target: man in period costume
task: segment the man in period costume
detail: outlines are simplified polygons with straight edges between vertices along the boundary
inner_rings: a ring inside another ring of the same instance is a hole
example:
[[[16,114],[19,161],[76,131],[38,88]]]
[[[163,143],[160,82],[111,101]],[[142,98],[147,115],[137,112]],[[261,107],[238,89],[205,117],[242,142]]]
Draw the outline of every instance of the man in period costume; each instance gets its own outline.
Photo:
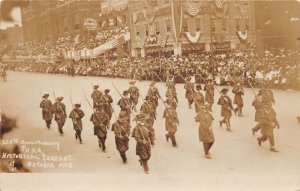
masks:
[[[155,109],[155,111],[158,105],[158,99],[161,98],[158,88],[154,86],[155,84],[155,82],[151,82],[150,87],[148,90],[147,95],[151,97],[154,103]]]
[[[186,82],[184,86],[184,90],[185,88],[186,90],[185,96],[188,101],[189,108],[191,109],[191,107],[193,103],[194,99],[193,98],[194,90],[194,86],[192,82],[191,84],[191,77],[187,77],[186,80]]]
[[[104,107],[105,111],[109,117],[109,120],[111,120],[112,114],[114,112],[113,108],[111,104],[113,103],[113,99],[112,99],[111,95],[109,95],[110,90],[109,89],[105,89],[104,92],[103,99],[102,99],[104,103]]]
[[[104,109],[104,105],[102,104],[103,105],[98,105],[94,113],[91,115],[90,120],[94,125],[94,136],[95,134],[98,138],[99,147],[103,149],[101,150],[104,152],[106,152],[106,148],[105,143],[107,137],[107,133],[108,127],[109,117],[106,113]]]
[[[151,139],[152,136],[150,131],[145,127],[145,123],[140,119],[138,117],[135,119],[137,124],[132,133],[132,137],[134,137],[137,143],[136,146],[136,156],[137,154],[140,158],[139,161],[144,170],[144,171],[147,175],[149,173],[148,160],[150,159],[151,155],[151,142],[154,142]]]
[[[101,102],[103,98],[102,99],[103,94],[99,89],[98,91],[99,85],[94,85],[93,88],[94,89],[91,95],[91,97],[93,100],[93,108],[96,108],[99,103],[100,105],[100,101]]]
[[[127,129],[126,128],[127,122],[126,115],[124,116],[119,116],[116,122],[112,124],[112,129],[111,129],[113,132],[114,130],[116,147],[119,152],[124,164],[127,163],[127,159],[125,151],[126,152],[129,148],[129,133]]]
[[[44,94],[42,97],[43,99],[40,104],[40,108],[42,108],[42,116],[46,123],[46,126],[49,130],[50,128],[51,122],[53,117],[52,102],[48,99],[49,95],[50,94]]]
[[[244,95],[244,91],[243,87],[242,87],[240,82],[237,82],[235,86],[233,87],[232,92],[235,94],[234,99],[234,104],[238,105],[237,106],[234,110],[237,115],[238,113],[238,116],[242,116],[243,99],[242,96]]]
[[[119,100],[117,104],[120,106],[121,110],[121,111],[125,111],[129,119],[130,119],[131,107],[131,105],[130,100],[128,96],[129,92],[126,90],[122,92],[124,93],[123,94],[120,100]]]
[[[196,85],[196,90],[193,96],[195,105],[195,111],[197,114],[200,110],[200,106],[204,104],[205,100],[204,102],[204,97],[202,93],[201,92],[201,85]]]
[[[165,118],[165,127],[167,132],[168,132],[165,136],[167,141],[168,141],[170,137],[172,142],[173,147],[177,147],[177,143],[175,138],[175,134],[177,131],[177,126],[179,126],[179,121],[176,110],[172,107],[172,100],[167,100],[166,103],[167,103],[167,107],[165,109],[163,114],[163,118]]]
[[[135,85],[135,81],[131,81],[130,83],[130,87],[129,87],[128,91],[130,95],[130,102],[132,106],[132,108],[135,112],[137,111],[136,106],[138,103],[139,94],[139,90]]]
[[[231,98],[227,95],[226,95],[228,91],[228,88],[223,88],[221,91],[221,95],[218,101],[218,105],[221,105],[221,115],[223,118],[220,122],[219,120],[220,126],[221,127],[222,127],[222,123],[225,123],[227,128],[227,131],[232,131],[231,129],[230,120],[232,115],[232,111],[231,110],[233,109],[232,102]]]
[[[199,123],[199,140],[204,143],[203,144],[204,149],[205,153],[205,157],[209,159],[211,158],[209,151],[212,146],[214,142],[214,135],[212,129],[212,123],[214,119],[210,112],[209,113],[210,105],[209,103],[204,104],[206,105],[202,105],[201,104],[200,109],[195,118],[195,121]]]
[[[84,113],[80,108],[81,106],[81,104],[76,103],[75,105],[74,103],[74,107],[73,109],[70,113],[69,118],[71,118],[72,119],[73,127],[75,131],[75,137],[76,141],[78,138],[81,145],[82,143],[81,132],[83,128],[82,122],[82,118],[83,118],[85,114]]]
[[[58,129],[59,133],[62,135],[64,134],[62,129],[65,123],[65,121],[67,117],[66,111],[66,107],[64,103],[62,102],[63,98],[62,95],[61,97],[57,97],[56,100],[56,101],[53,105],[53,110],[55,118],[56,123],[57,121]]]
[[[204,87],[205,95],[205,101],[210,104],[209,110],[212,111],[212,106],[214,102],[214,90],[213,81],[210,79],[208,79]]]

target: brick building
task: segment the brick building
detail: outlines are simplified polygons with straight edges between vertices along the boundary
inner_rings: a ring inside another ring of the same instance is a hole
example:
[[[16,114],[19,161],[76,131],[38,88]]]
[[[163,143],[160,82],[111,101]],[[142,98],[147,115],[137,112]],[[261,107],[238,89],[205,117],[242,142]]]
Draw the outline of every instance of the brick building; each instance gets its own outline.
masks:
[[[254,1],[224,1],[220,0],[206,1],[197,0],[191,1],[157,0],[143,0],[145,1],[130,0],[128,4],[129,19],[129,23],[131,34],[131,52],[132,56],[139,56],[143,57],[148,54],[157,53],[171,53],[178,54],[199,51],[222,50],[226,50],[234,48],[248,48],[254,45],[255,41],[255,22]]]
[[[89,32],[84,26],[84,22],[86,18],[90,18],[97,19],[99,16],[100,11],[101,13],[100,1],[73,0],[67,0],[63,1],[51,0],[44,1],[32,0],[28,6],[22,9],[22,24],[24,28],[24,37],[26,41],[34,41],[55,40],[62,35],[67,34],[74,36],[78,34],[83,36],[87,36]]]

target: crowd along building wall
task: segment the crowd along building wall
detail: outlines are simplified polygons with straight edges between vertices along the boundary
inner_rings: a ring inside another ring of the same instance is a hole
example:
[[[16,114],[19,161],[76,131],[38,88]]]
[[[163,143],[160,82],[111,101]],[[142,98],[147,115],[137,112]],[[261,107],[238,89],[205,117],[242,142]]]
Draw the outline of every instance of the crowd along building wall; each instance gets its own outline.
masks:
[[[131,33],[131,55],[143,57],[150,54],[162,54],[166,53],[175,54],[179,54],[191,52],[204,51],[238,49],[243,49],[252,47],[255,42],[255,22],[254,1],[224,1],[220,0],[204,1],[196,0],[192,1],[188,0],[177,1],[173,0],[147,0],[141,1],[133,0],[129,0],[128,7],[129,21],[129,25]]]

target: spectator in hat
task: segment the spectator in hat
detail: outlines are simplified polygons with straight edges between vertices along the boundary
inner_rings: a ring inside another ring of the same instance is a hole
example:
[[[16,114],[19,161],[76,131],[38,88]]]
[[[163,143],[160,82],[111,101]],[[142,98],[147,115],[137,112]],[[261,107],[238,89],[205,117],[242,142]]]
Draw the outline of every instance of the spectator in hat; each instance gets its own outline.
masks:
[[[104,109],[104,105],[102,104],[103,105],[98,105],[96,109],[92,115],[91,114],[90,121],[93,123],[94,127],[94,136],[95,134],[98,138],[98,143],[100,148],[102,148],[102,152],[106,152],[106,148],[105,143],[107,136],[107,131],[109,127],[108,125],[109,121],[109,117],[106,113]]]
[[[42,108],[42,116],[46,123],[46,126],[49,130],[50,128],[51,122],[53,117],[52,102],[48,99],[49,95],[50,94],[44,94],[42,97],[43,99],[40,104],[40,108]]]
[[[75,131],[75,137],[76,141],[78,138],[81,145],[82,143],[81,133],[83,128],[82,122],[82,119],[85,115],[83,111],[80,109],[81,105],[81,104],[76,103],[75,105],[74,103],[74,107],[73,109],[70,113],[69,118],[71,118],[72,119],[73,127]]]
[[[176,140],[175,135],[177,131],[177,126],[179,126],[179,121],[176,110],[172,107],[172,99],[171,101],[170,99],[166,101],[167,105],[167,106],[164,111],[163,116],[164,119],[165,117],[165,127],[167,132],[168,132],[165,136],[167,141],[168,141],[170,137],[172,142],[173,147],[177,147],[177,143]]]
[[[209,103],[206,103],[202,105],[201,104],[199,112],[196,114],[195,121],[199,123],[199,140],[204,143],[203,144],[204,149],[206,158],[211,159],[211,156],[209,151],[212,146],[214,142],[214,135],[212,129],[212,124],[214,119],[210,112],[209,113],[210,105]]]
[[[64,134],[63,131],[63,127],[65,123],[65,121],[67,117],[66,111],[66,107],[64,103],[62,101],[64,97],[61,96],[56,98],[56,101],[53,105],[53,110],[55,118],[55,122],[56,121],[58,126],[58,130],[61,136],[62,135]]]
[[[218,101],[218,105],[221,105],[221,115],[223,118],[220,122],[219,120],[220,126],[221,127],[223,126],[221,125],[225,122],[227,131],[232,131],[231,128],[230,120],[232,115],[232,111],[230,110],[233,110],[232,102],[231,98],[227,95],[226,95],[229,90],[227,89],[229,88],[223,88],[221,91],[221,95]]]
[[[91,95],[91,97],[93,100],[93,108],[94,108],[98,107],[96,106],[99,105],[103,98],[102,99],[103,94],[99,89],[98,91],[99,85],[94,85],[93,87],[93,91]]]
[[[132,107],[132,108],[135,112],[137,111],[136,107],[138,103],[139,94],[139,90],[135,85],[135,81],[132,81],[128,84],[130,84],[130,86],[128,90],[128,91],[130,95],[130,100]]]

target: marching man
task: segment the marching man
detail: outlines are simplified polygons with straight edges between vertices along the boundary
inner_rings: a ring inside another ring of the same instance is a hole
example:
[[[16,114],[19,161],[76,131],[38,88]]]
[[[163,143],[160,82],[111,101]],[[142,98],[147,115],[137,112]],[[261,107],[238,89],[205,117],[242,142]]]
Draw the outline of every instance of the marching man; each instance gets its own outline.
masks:
[[[82,143],[81,132],[83,128],[82,122],[82,118],[83,118],[85,114],[84,113],[80,108],[81,106],[81,104],[76,103],[75,105],[74,103],[74,107],[73,109],[70,113],[69,118],[71,118],[73,123],[73,127],[75,131],[75,137],[76,141],[78,138],[81,145]]]
[[[42,97],[43,99],[40,104],[40,108],[42,108],[42,116],[46,123],[46,127],[47,127],[49,131],[51,123],[51,122],[53,118],[52,103],[48,98],[49,96],[49,94],[44,94]]]
[[[66,107],[64,103],[62,101],[64,97],[60,96],[62,97],[58,97],[57,96],[56,101],[53,105],[53,110],[55,118],[56,123],[57,121],[58,128],[60,135],[61,135],[65,134],[63,133],[63,129],[62,129],[65,123],[65,121],[67,117],[66,111]]]

